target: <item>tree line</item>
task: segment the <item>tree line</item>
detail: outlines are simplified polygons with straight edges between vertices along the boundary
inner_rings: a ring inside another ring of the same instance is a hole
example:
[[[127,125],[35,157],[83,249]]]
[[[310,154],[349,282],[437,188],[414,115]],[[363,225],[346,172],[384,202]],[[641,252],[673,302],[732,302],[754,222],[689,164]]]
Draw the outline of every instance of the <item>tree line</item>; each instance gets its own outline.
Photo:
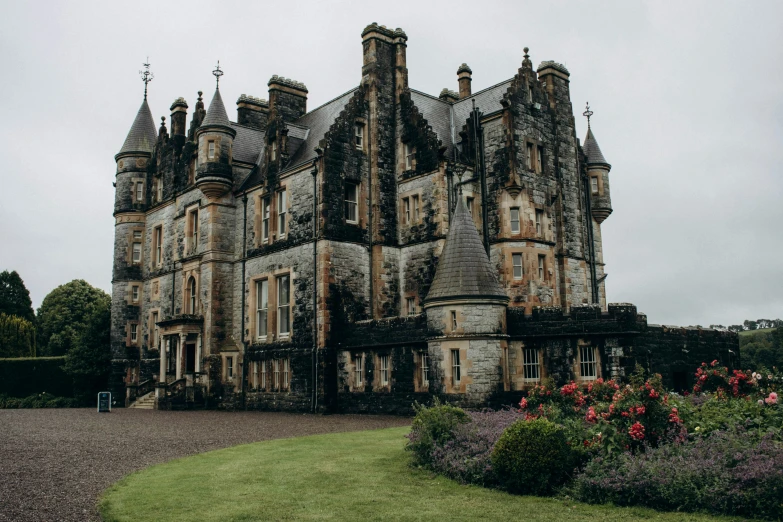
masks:
[[[64,356],[64,370],[74,378],[76,396],[92,394],[94,390],[105,387],[110,368],[110,318],[111,298],[108,294],[92,286],[84,280],[75,280],[57,287],[45,297],[38,310],[34,312],[28,290],[18,272],[5,270],[0,275],[0,358],[59,356]]]

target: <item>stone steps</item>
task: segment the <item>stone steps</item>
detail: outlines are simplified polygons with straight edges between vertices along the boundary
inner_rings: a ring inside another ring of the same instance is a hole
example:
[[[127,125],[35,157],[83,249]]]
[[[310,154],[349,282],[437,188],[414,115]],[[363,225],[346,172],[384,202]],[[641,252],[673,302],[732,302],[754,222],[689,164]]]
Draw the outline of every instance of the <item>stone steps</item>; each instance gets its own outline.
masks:
[[[154,409],[155,403],[155,399],[154,392],[151,392],[141,397],[140,397],[129,406],[129,408],[144,409]]]

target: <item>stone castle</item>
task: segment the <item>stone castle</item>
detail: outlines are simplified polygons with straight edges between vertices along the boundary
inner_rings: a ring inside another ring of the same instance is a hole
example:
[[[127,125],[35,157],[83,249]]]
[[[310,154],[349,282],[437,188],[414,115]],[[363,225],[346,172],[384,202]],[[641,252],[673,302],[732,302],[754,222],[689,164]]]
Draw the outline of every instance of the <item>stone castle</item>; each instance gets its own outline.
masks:
[[[445,89],[436,97],[408,87],[407,34],[372,23],[362,31],[363,64],[359,86],[308,112],[305,84],[275,75],[268,81],[268,99],[242,95],[237,101],[237,121],[230,121],[218,86],[206,111],[200,93],[187,126],[188,103],[179,97],[170,105],[170,132],[163,121],[157,131],[146,97],[117,156],[112,313],[112,390],[130,405],[148,403],[160,408],[215,407],[318,411],[407,413],[414,401],[425,402],[434,395],[469,407],[517,402],[525,389],[550,376],[559,382],[625,377],[637,363],[662,374],[669,387],[685,389],[698,362],[717,359],[731,367],[739,361],[737,335],[711,330],[650,325],[632,304],[607,304],[601,226],[611,213],[610,168],[590,127],[583,144],[577,139],[567,68],[550,60],[534,68],[527,49],[515,76],[473,94],[470,66],[458,67],[458,91]]]

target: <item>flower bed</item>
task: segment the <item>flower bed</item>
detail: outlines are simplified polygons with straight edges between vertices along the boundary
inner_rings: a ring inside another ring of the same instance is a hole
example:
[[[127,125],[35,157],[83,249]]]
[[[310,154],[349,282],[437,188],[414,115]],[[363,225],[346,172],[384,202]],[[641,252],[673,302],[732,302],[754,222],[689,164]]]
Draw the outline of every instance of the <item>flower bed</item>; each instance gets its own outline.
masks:
[[[539,420],[553,427],[541,427],[563,438],[568,448],[551,448],[546,451],[570,462],[565,486],[559,492],[585,502],[648,506],[663,509],[730,514],[774,519],[783,516],[783,425],[783,405],[777,396],[783,377],[777,372],[730,371],[714,362],[697,368],[695,392],[682,396],[664,391],[659,374],[646,376],[639,367],[625,384],[600,379],[584,387],[572,382],[558,388],[550,381],[534,387],[516,408],[499,411],[466,412],[450,406],[417,407],[418,416],[409,435],[409,446],[418,464],[459,481],[521,492],[525,490],[515,473],[529,473],[526,461],[510,466],[493,466],[493,451],[498,456],[498,441],[504,438],[502,463],[512,460],[507,448],[528,448],[527,431],[520,424]],[[551,491],[564,481],[561,473],[548,484],[540,484],[529,491]],[[709,501],[720,495],[720,502]]]

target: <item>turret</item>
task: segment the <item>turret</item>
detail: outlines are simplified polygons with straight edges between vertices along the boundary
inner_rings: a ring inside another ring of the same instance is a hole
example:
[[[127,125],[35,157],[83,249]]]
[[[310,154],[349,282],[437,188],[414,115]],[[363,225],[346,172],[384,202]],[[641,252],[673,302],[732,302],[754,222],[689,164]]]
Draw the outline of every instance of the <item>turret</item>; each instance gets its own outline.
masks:
[[[469,66],[464,62],[458,69],[457,73],[458,77],[459,91],[459,99],[465,98],[471,96],[472,71]]]
[[[233,184],[233,176],[232,159],[233,141],[237,132],[231,127],[221,95],[218,84],[215,93],[202,123],[195,133],[198,146],[198,163],[196,179],[196,186],[210,199],[217,198],[229,191]],[[214,73],[218,79],[222,72],[218,67]]]
[[[122,212],[131,212],[141,210],[145,204],[147,195],[146,178],[147,165],[152,155],[157,139],[156,127],[145,95],[145,97],[120,151],[115,157],[117,164],[115,188],[115,215]]]
[[[479,404],[493,394],[503,389],[504,381],[502,360],[506,343],[506,314],[509,297],[498,282],[497,271],[490,262],[474,222],[460,193],[455,211],[431,287],[423,303],[430,335],[428,350],[430,358],[436,366],[437,379],[430,379],[430,392],[460,395],[466,404]]]
[[[611,166],[604,157],[593,133],[588,118],[588,131],[583,145],[583,149],[586,159],[587,174],[589,181],[592,214],[597,223],[601,224],[612,212],[609,182],[609,174]],[[586,113],[593,114],[589,110],[589,105]]]

